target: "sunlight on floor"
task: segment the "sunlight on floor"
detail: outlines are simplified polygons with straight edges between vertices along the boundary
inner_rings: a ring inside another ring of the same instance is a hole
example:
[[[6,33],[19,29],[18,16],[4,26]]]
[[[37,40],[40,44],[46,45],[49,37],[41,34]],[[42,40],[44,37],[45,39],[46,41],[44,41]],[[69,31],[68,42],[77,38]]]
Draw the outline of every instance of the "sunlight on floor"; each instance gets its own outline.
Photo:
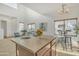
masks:
[[[68,50],[64,50],[60,44],[58,44],[56,48],[56,55],[59,56],[79,56],[79,49],[75,48],[72,48],[72,50],[69,48],[66,49]]]

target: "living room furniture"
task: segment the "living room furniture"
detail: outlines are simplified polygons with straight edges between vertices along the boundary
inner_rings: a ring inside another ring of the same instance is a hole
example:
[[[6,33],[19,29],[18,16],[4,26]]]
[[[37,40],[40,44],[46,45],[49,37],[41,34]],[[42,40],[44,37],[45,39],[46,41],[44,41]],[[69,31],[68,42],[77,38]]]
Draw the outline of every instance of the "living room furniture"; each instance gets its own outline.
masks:
[[[15,34],[14,32],[14,37],[20,37],[21,36],[17,31]]]

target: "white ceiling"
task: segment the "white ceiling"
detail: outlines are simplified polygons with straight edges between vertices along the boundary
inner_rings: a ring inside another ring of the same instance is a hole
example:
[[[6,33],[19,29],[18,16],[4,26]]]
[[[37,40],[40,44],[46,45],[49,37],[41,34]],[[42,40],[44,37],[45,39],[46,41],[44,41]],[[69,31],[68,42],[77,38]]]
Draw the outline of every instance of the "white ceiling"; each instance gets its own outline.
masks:
[[[25,5],[23,6],[28,7],[37,12],[43,15],[47,16],[51,16],[58,11],[61,7],[61,3],[22,3],[22,5]],[[67,2],[66,6],[67,4],[67,8],[71,8],[71,9],[76,7],[78,10],[79,4],[78,3],[74,3],[68,4]]]
[[[53,15],[54,17],[57,16],[58,17],[57,15],[57,12],[61,8],[61,3],[19,3],[24,6],[27,7],[45,16],[52,17]],[[0,7],[1,9],[0,10],[2,12],[3,11],[4,12],[5,9],[7,10],[5,12],[6,12],[6,14],[9,14],[7,13],[9,11],[10,14],[10,11],[11,11],[11,14],[13,14],[15,16],[17,15],[16,13],[17,13],[18,11],[17,11],[18,9],[16,9],[17,5],[20,5],[18,3],[15,3],[13,4],[13,3],[7,3],[5,4],[5,7],[2,6],[0,3],[1,7]],[[70,14],[78,15],[79,16],[79,4],[78,3],[70,3],[70,4],[67,3],[66,5],[67,5],[67,8],[69,8],[70,9],[70,12],[74,12]],[[10,8],[10,7],[13,7],[13,8]],[[7,7],[7,8],[4,8]],[[7,6],[7,5],[9,5]],[[8,7],[8,6],[10,6]],[[9,9],[9,10],[8,10]]]
[[[17,4],[15,3],[2,3],[10,7],[17,9]]]
[[[16,6],[16,4],[12,3],[0,3],[0,14],[5,15],[12,17],[17,17],[17,9],[13,6]]]

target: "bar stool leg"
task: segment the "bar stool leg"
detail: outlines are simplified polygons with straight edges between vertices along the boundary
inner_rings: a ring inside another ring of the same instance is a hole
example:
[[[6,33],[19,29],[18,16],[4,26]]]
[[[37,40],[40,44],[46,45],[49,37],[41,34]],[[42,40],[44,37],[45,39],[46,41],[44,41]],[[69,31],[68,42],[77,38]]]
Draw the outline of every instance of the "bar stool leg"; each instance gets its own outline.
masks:
[[[67,43],[66,45],[67,41],[66,43],[66,36],[65,39],[65,48],[67,52]]]
[[[70,46],[72,52],[72,41],[70,36]]]

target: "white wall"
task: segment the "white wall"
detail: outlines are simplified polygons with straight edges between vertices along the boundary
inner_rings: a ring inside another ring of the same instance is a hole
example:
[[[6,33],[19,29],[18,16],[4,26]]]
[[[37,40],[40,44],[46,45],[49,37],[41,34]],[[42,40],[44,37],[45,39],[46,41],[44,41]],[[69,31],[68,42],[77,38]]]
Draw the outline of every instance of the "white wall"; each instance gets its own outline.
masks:
[[[27,30],[27,24],[30,23],[35,23],[36,24],[36,28],[38,28],[39,24],[39,23],[44,22],[48,23],[47,28],[47,32],[46,30],[45,35],[53,35],[53,31],[52,26],[53,28],[53,22],[51,18],[49,17],[45,17],[47,16],[42,15],[31,9],[22,5],[17,6],[19,7],[18,11],[19,9],[19,16],[22,16],[18,19],[23,19],[25,23],[26,27]]]
[[[7,36],[13,36],[14,32],[18,31],[17,30],[17,26],[18,28],[17,23],[17,9],[15,8],[9,7],[8,5],[2,4],[0,2],[0,21],[3,20],[7,22]],[[1,28],[0,26],[1,31],[2,29]],[[3,36],[2,34],[1,36]],[[1,26],[1,23],[0,25]]]
[[[15,34],[13,33],[17,31],[17,19],[15,18],[7,17],[3,15],[1,16],[0,14],[0,21],[2,21],[3,20],[7,22],[7,36],[13,36]],[[1,26],[1,23],[0,25]],[[1,30],[1,27],[0,28]]]

